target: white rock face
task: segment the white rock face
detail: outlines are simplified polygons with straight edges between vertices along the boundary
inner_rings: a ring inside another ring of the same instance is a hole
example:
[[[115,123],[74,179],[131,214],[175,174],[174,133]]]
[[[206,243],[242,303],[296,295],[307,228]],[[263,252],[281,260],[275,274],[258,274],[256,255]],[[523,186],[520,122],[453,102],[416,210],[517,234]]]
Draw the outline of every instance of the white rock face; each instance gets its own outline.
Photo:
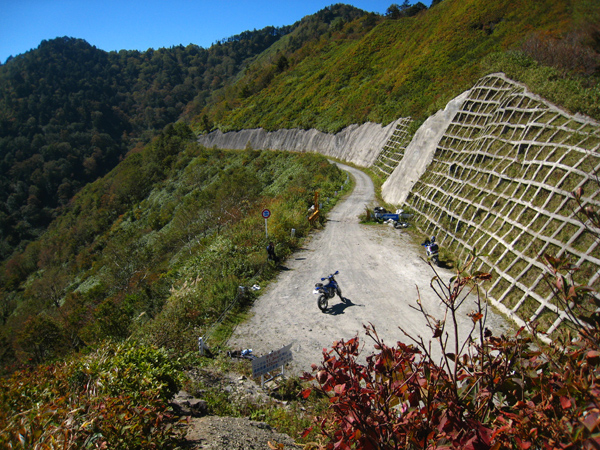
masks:
[[[432,160],[439,142],[455,115],[469,95],[469,91],[466,91],[449,102],[444,110],[440,110],[434,115],[428,118],[418,130],[410,143],[405,150],[404,157],[394,171],[382,186],[382,198],[388,203],[397,205],[404,203],[413,185],[423,174]]]
[[[327,156],[341,159],[355,164],[362,167],[369,167],[374,163],[383,147],[397,126],[399,119],[385,126],[373,123],[367,123],[360,125],[350,125],[337,134],[324,133],[314,129],[309,130],[295,129],[283,129],[272,132],[268,132],[263,129],[253,129],[224,133],[217,131],[198,137],[198,143],[210,148],[214,146],[224,149],[243,149],[249,146],[257,150],[282,150],[302,152],[317,152]]]

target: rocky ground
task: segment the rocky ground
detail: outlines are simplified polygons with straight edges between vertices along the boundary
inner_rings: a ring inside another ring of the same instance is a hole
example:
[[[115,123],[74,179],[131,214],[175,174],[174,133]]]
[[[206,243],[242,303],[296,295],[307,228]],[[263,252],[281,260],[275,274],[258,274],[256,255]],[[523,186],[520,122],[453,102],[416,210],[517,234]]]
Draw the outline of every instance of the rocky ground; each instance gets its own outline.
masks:
[[[279,432],[264,422],[256,421],[249,418],[223,417],[207,415],[207,402],[202,398],[202,392],[198,393],[196,397],[186,391],[180,391],[172,401],[171,405],[178,416],[188,421],[187,430],[183,447],[190,450],[261,450],[265,449],[288,450],[302,448],[289,436]],[[197,381],[201,379],[207,384],[214,384],[218,388],[227,392],[231,401],[241,404],[248,402],[254,404],[260,404],[269,403],[274,406],[283,408],[287,407],[287,402],[275,399],[272,394],[274,383],[272,382],[262,387],[254,381],[244,376],[228,373],[210,374],[198,372],[187,374]]]
[[[248,450],[279,449],[286,450],[299,448],[289,436],[278,432],[265,423],[251,420],[247,418],[238,418],[209,416],[201,418],[193,418],[187,438],[191,448],[196,449],[219,450]]]

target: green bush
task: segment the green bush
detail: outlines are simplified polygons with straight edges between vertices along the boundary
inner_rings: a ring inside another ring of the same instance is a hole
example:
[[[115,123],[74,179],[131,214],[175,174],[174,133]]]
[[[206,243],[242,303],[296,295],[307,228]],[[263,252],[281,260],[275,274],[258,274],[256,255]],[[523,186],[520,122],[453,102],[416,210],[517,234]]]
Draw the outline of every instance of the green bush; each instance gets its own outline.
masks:
[[[0,379],[0,445],[4,448],[22,449],[37,448],[82,448],[151,449],[174,448],[181,432],[169,411],[166,401],[178,391],[181,383],[181,374],[179,364],[170,358],[166,351],[130,343],[118,344],[106,343],[103,347],[79,359],[14,373],[11,377]]]

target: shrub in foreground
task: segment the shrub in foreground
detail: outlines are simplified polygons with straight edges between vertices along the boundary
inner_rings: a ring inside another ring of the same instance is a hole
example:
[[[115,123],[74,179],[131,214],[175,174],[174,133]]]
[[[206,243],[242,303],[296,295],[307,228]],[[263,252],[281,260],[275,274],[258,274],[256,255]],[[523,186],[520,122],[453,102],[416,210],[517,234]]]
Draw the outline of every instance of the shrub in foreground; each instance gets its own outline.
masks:
[[[16,372],[10,377],[0,380],[0,447],[12,449],[42,449],[59,448],[166,449],[174,447],[181,431],[169,411],[167,401],[180,387],[180,372],[177,364],[172,362],[164,350],[125,343],[121,344],[110,344],[76,361],[40,366],[35,369]]]

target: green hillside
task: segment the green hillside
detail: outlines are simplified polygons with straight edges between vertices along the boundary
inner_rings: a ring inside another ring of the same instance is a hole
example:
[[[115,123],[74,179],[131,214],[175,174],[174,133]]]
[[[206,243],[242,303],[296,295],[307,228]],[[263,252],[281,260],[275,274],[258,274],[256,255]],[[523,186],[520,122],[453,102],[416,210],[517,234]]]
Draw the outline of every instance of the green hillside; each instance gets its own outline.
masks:
[[[188,127],[180,123],[169,127],[143,150],[131,154],[109,174],[84,188],[38,241],[28,245],[25,251],[7,261],[0,276],[2,286],[1,337],[4,345],[0,360],[5,365],[27,360],[40,363],[61,353],[110,338],[125,339],[135,332],[150,336],[153,343],[185,351],[193,347],[195,329],[213,322],[241,285],[250,285],[269,278],[270,269],[265,264],[264,224],[259,211],[268,207],[275,217],[270,222],[270,237],[278,242],[278,252],[283,256],[293,249],[310,228],[305,216],[317,190],[331,198],[346,180],[341,171],[320,156],[258,151],[230,152],[204,149],[196,144]],[[201,279],[206,287],[201,296],[189,285],[185,296],[176,296],[165,302],[184,280]],[[51,328],[53,337],[37,342]],[[292,228],[296,229],[295,237],[289,236]],[[148,332],[147,327],[161,331]]]
[[[196,46],[180,47],[145,52],[127,51],[106,53],[79,39],[61,38],[42,42],[37,49],[15,58],[0,67],[0,211],[0,257],[5,258],[23,241],[37,238],[57,214],[82,187],[110,171],[137,142],[145,143],[168,124],[176,121],[184,110],[208,95],[207,91],[218,85],[219,74],[238,69],[241,62],[266,48],[281,35],[266,30],[262,33],[270,39],[255,48],[243,44],[262,35],[258,32],[223,46],[229,49],[216,56],[214,50],[205,50]],[[244,47],[245,52],[232,50],[234,44]]]
[[[209,97],[245,66],[248,60],[267,49],[290,30],[293,26],[280,28],[271,27],[234,36],[207,49],[193,45],[142,51],[103,52],[80,39],[62,38],[42,42],[38,48],[10,60],[0,68],[0,202],[0,258],[5,259],[21,242],[37,238],[57,214],[82,187],[107,173],[136,145],[146,143],[167,125],[176,121],[185,112],[191,113],[202,108]]]
[[[598,65],[597,58],[586,61],[583,55],[598,47],[597,28],[598,8],[589,0],[545,0],[534,2],[507,0],[492,2],[446,0],[410,18],[375,20],[368,16],[332,28],[330,36],[308,44],[299,49],[293,48],[293,33],[284,37],[277,44],[280,57],[285,57],[289,65],[273,72],[272,65],[260,59],[221,101],[207,108],[207,113],[216,126],[224,130],[264,127],[269,130],[299,127],[335,132],[348,125],[368,121],[386,124],[400,117],[425,118],[444,106],[450,99],[472,86],[479,77],[491,70],[502,70],[502,64],[491,65],[484,57],[493,54],[522,51],[545,64],[550,62],[557,65],[573,74],[581,74],[587,80],[595,76]],[[543,48],[560,47],[562,41],[569,43],[570,48],[560,50],[581,58],[556,58],[544,61]],[[257,92],[247,97],[248,86],[255,87],[270,74],[270,82]],[[579,104],[580,112],[597,115],[599,111]]]

